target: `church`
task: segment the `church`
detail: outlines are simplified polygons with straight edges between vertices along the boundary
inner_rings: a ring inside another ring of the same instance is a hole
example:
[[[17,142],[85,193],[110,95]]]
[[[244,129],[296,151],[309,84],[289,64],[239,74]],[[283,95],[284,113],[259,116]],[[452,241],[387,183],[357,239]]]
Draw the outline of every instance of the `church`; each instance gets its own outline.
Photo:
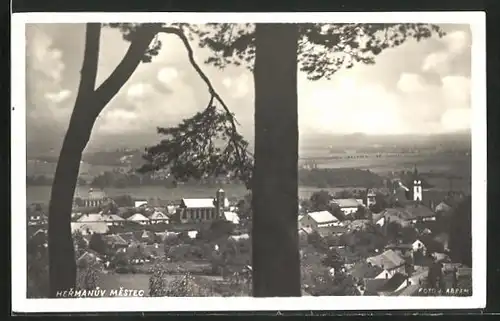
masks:
[[[195,223],[211,221],[222,218],[224,218],[224,214],[225,210],[229,205],[228,199],[225,197],[225,193],[223,189],[219,189],[216,193],[216,198],[183,198],[178,210],[179,218],[181,223]]]

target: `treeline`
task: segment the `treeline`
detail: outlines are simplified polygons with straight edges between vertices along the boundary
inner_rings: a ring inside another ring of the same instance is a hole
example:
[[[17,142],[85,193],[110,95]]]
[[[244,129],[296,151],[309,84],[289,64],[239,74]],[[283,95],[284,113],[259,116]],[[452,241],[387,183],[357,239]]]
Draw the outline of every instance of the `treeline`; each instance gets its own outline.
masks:
[[[138,167],[144,163],[144,161],[142,157],[142,153],[138,150],[118,150],[114,151],[105,151],[95,152],[83,155],[82,160],[87,163],[92,165],[115,166],[122,166],[125,164],[129,164],[135,167]]]
[[[26,185],[29,186],[51,186],[53,182],[53,177],[44,175],[27,175],[26,178]],[[79,178],[78,181],[78,185],[85,185],[88,183],[83,178]]]
[[[334,169],[303,169],[299,170],[299,185],[321,188],[338,187],[378,187],[383,185],[383,178],[376,174],[368,170],[348,168],[338,168]]]
[[[96,187],[103,188],[107,187],[122,188],[144,186],[164,186],[168,188],[175,188],[180,183],[175,178],[165,175],[145,175],[132,172],[125,173],[116,171],[117,172],[108,172],[110,171],[102,173],[101,175],[95,177],[90,184],[91,186]],[[190,180],[186,182],[182,182],[182,184],[189,185],[203,185],[214,186],[220,183],[229,184],[239,182],[224,178],[217,178],[207,178],[200,180]]]

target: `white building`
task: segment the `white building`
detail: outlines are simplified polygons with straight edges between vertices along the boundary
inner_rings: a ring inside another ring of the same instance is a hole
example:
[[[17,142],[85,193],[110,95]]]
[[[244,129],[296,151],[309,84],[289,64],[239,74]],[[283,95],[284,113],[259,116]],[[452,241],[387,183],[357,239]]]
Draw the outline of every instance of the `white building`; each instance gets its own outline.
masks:
[[[363,206],[363,202],[362,200],[354,199],[335,199],[331,201],[332,204],[336,204],[340,209],[346,217],[347,216],[352,215],[358,211],[358,206]]]
[[[334,226],[339,224],[339,220],[334,215],[327,211],[320,211],[318,212],[312,212],[307,214],[300,218],[299,225],[300,228],[316,228],[328,226]]]

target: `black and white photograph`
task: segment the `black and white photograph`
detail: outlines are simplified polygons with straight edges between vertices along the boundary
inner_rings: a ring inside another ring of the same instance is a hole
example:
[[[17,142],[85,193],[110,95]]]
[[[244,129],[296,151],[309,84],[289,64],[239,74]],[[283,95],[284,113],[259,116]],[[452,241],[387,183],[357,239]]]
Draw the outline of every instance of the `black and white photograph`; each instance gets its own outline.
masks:
[[[32,13],[12,15],[12,224],[12,298],[14,312],[378,310],[481,308],[486,304],[486,115],[485,14],[480,12],[320,13]]]

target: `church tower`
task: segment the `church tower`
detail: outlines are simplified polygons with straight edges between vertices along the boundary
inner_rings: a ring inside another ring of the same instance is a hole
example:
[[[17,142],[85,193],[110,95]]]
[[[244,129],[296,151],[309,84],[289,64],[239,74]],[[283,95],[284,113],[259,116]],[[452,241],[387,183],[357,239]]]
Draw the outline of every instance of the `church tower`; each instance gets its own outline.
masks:
[[[376,197],[375,193],[372,189],[368,189],[367,192],[366,204],[367,208],[369,208],[374,205],[375,205],[376,201]]]
[[[223,217],[224,213],[225,205],[225,193],[223,189],[221,187],[216,193],[216,198],[215,202],[216,208],[216,217],[219,218]]]
[[[422,183],[418,175],[418,171],[416,166],[415,164],[413,175],[413,200],[416,201],[421,202],[423,199],[422,187]]]

